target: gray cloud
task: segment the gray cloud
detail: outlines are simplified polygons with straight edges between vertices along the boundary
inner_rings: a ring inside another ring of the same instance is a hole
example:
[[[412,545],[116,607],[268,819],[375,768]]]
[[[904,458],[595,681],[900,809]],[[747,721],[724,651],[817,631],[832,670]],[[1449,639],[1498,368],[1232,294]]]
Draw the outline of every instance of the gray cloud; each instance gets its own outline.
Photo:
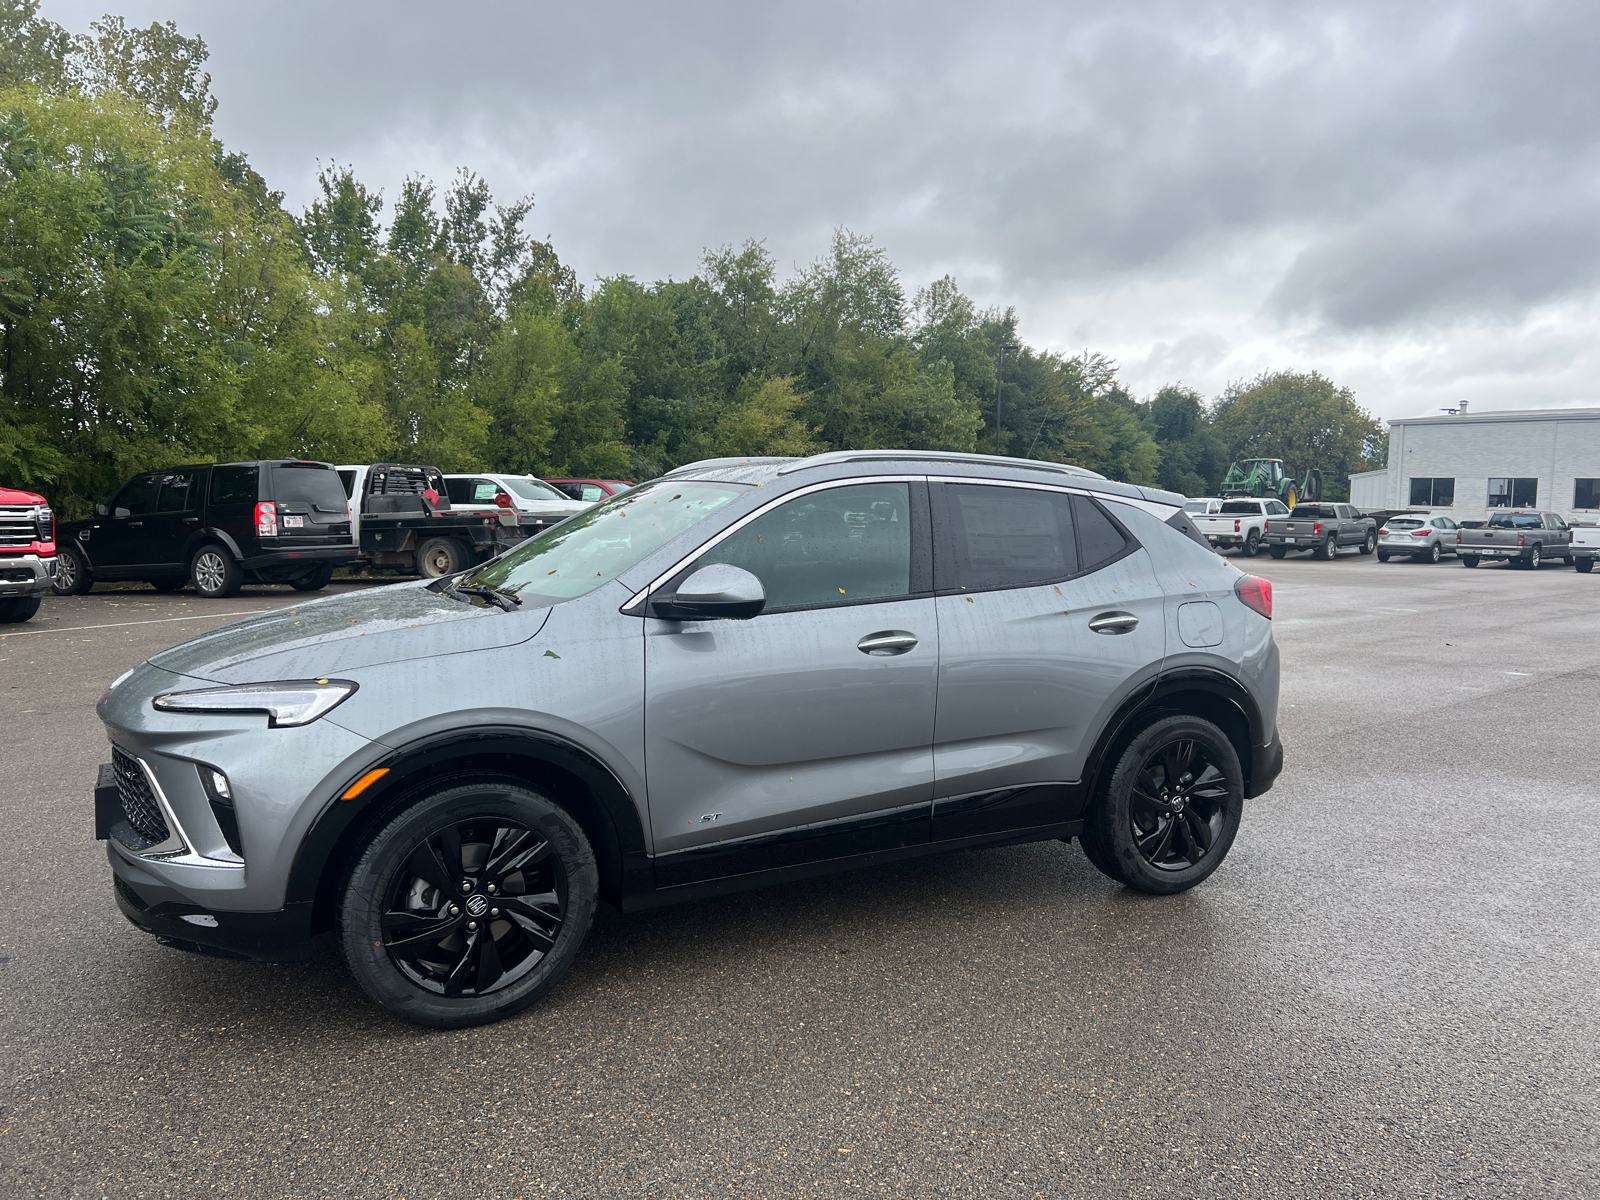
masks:
[[[133,21],[173,18],[212,46],[219,132],[300,205],[311,199],[316,160],[348,162],[391,196],[408,170],[445,178],[463,162],[483,172],[501,195],[536,192],[534,224],[585,277],[624,271],[647,278],[691,273],[704,246],[759,236],[786,262],[814,256],[837,223],[877,235],[913,285],[950,270],[981,302],[1016,303],[1029,340],[1074,350],[1088,338],[1122,358],[1132,383],[1149,390],[1174,368],[1208,390],[1264,367],[1315,367],[1363,381],[1362,400],[1388,414],[1432,403],[1437,387],[1506,389],[1504,375],[1461,377],[1460,348],[1500,337],[1520,365],[1511,402],[1561,403],[1588,386],[1550,321],[1577,320],[1600,289],[1600,238],[1592,231],[1597,187],[1600,9],[1591,4],[1454,0],[1354,3],[1191,2],[954,4],[622,5],[422,4],[225,5],[131,0],[120,9]],[[46,2],[49,16],[81,29],[104,3]]]

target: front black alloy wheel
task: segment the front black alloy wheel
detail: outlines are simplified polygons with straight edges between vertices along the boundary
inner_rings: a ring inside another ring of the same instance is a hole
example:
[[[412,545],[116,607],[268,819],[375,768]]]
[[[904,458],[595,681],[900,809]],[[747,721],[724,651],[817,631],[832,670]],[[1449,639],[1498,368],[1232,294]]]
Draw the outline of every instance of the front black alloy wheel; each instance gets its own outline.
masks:
[[[59,595],[75,595],[87,593],[93,586],[92,576],[82,555],[70,545],[63,545],[58,548],[52,590]]]
[[[563,810],[542,795],[510,782],[482,781],[446,788],[407,808],[377,833],[351,874],[340,910],[345,957],[362,988],[383,1006],[413,1022],[436,1027],[460,1027],[501,1019],[532,1004],[567,972],[592,922],[599,879],[593,853],[580,826]]]
[[[1090,809],[1081,838],[1086,853],[1100,871],[1132,888],[1154,894],[1173,894],[1199,884],[1219,866],[1236,837],[1243,806],[1243,781],[1237,752],[1220,728],[1200,718],[1180,715],[1160,719],[1139,733],[1124,750],[1110,779]]]

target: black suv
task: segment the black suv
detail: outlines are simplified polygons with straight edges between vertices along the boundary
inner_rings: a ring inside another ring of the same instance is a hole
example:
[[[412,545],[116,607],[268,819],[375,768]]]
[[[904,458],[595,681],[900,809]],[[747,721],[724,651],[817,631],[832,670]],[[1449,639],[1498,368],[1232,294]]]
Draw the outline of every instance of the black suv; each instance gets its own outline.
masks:
[[[331,464],[293,459],[175,467],[137,475],[122,487],[110,504],[96,504],[94,518],[60,525],[54,590],[61,595],[86,593],[96,581],[145,580],[160,591],[174,591],[191,581],[199,595],[214,598],[232,596],[246,581],[291,583],[297,590],[314,591],[326,586],[335,566],[355,560],[349,511],[340,478]]]

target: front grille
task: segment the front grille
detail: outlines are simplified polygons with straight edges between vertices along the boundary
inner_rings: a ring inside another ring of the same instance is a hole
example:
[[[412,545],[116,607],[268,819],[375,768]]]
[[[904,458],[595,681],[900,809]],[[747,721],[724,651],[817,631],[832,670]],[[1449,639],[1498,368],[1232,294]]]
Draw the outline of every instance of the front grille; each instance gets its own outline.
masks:
[[[113,745],[113,764],[119,796],[129,824],[151,846],[168,840],[170,834],[153,792],[141,766],[135,759]]]
[[[0,547],[29,546],[38,540],[38,533],[33,516],[33,507],[0,506]]]

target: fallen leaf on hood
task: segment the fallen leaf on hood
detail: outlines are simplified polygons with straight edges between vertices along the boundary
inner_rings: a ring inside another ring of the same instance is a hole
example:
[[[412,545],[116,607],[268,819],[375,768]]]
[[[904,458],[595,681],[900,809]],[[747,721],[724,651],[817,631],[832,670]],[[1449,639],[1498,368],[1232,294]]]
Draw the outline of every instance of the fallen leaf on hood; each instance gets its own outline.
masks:
[[[546,650],[543,656],[559,660],[561,656],[550,650]]]

